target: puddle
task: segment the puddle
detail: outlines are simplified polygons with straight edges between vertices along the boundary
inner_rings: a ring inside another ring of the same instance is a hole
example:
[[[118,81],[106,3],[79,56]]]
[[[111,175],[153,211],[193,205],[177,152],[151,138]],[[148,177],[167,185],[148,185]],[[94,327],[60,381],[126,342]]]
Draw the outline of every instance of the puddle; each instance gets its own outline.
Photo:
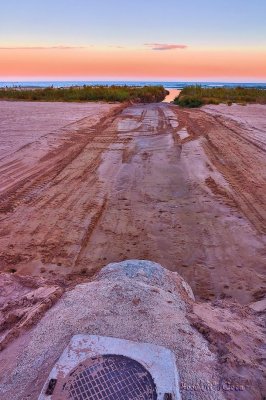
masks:
[[[189,137],[190,136],[189,133],[188,133],[186,128],[182,128],[178,133],[179,136],[181,140],[183,140]]]

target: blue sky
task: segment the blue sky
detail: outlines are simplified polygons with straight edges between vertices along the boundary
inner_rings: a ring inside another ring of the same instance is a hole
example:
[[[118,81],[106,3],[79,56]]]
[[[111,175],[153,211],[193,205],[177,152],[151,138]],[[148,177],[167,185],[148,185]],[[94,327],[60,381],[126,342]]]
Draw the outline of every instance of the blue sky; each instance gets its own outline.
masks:
[[[0,79],[47,77],[61,78],[114,79],[189,79],[247,81],[266,81],[266,0],[122,0],[0,0],[1,19],[0,26]]]
[[[132,1],[120,0],[0,0],[1,11],[0,40],[1,45],[37,45],[46,44],[85,45],[89,44],[98,45],[110,45],[139,46],[146,42],[183,43],[190,46],[209,47],[234,47],[245,46],[266,47],[266,0],[192,0],[188,1],[180,0],[136,0]]]

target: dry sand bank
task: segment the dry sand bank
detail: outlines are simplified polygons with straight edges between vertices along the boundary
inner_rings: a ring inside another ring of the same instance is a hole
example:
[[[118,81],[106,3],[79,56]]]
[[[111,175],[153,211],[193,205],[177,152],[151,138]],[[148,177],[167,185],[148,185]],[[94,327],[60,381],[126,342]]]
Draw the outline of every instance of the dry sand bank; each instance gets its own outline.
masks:
[[[51,139],[54,135],[54,141],[58,140],[58,136],[69,129],[72,123],[86,117],[88,126],[95,124],[112,106],[105,104],[81,103],[62,103],[58,102],[54,103],[34,102],[21,102],[1,101],[0,104],[0,160],[5,157],[9,156],[24,146],[36,142],[39,146],[34,149],[34,153],[43,148],[44,143],[37,141],[44,137],[44,142],[47,134]]]

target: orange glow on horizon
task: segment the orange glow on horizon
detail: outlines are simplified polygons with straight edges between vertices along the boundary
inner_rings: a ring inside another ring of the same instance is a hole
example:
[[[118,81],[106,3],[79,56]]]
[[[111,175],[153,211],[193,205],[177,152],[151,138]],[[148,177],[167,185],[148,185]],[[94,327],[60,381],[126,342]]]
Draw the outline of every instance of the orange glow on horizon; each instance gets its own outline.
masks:
[[[149,79],[161,78],[166,79],[174,79],[178,78],[190,79],[197,76],[208,79],[213,79],[221,77],[239,79],[249,77],[255,80],[266,80],[266,50],[240,50],[236,51],[230,50],[199,50],[193,49],[162,51],[156,51],[144,49],[108,49],[86,48],[62,49],[0,49],[0,76],[2,80],[17,76],[27,79],[41,76],[49,78],[53,77],[64,78],[88,77],[92,79],[102,77],[103,79],[110,78],[124,79],[129,76],[138,79],[145,77]]]

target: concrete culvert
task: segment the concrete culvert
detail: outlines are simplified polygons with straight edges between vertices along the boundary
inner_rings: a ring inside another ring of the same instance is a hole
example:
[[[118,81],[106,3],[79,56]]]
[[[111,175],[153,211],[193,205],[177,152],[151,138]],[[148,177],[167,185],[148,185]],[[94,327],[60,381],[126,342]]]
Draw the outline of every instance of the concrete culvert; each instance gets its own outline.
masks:
[[[226,309],[225,304],[213,306],[209,303],[196,303],[191,289],[179,274],[171,272],[158,264],[144,260],[129,260],[124,262],[110,264],[103,268],[93,281],[78,285],[72,290],[65,293],[58,301],[30,331],[26,332],[7,347],[0,356],[0,361],[5,363],[0,389],[0,400],[14,400],[37,399],[48,383],[51,372],[62,355],[69,347],[73,350],[73,339],[82,348],[75,353],[86,355],[85,360],[78,359],[78,365],[69,367],[68,373],[90,358],[86,352],[93,347],[88,344],[92,337],[105,339],[93,340],[97,344],[101,343],[102,355],[122,355],[138,362],[147,370],[154,380],[154,372],[149,372],[149,363],[140,357],[143,351],[136,350],[141,346],[155,346],[173,355],[173,363],[168,376],[175,367],[179,378],[176,389],[183,400],[220,400],[229,398],[226,391],[220,389],[220,384],[228,373],[240,379],[239,375],[234,375],[228,364],[224,371],[214,342],[210,345],[213,332],[226,330],[232,340],[223,343],[223,334],[219,333],[219,349],[229,346],[239,352],[239,347],[234,347],[235,337],[230,334],[230,327],[239,316],[235,306],[233,310]],[[251,386],[243,391],[238,392],[238,399],[250,398],[257,399],[261,384]],[[197,327],[205,319],[204,336]],[[162,398],[169,398],[173,394],[165,388]],[[159,356],[157,362],[162,362],[164,356]],[[118,341],[129,341],[124,346]],[[151,348],[146,355],[154,354]],[[127,348],[133,350],[129,355]],[[112,340],[120,345],[111,344]],[[58,386],[52,381],[51,386]],[[257,335],[261,334],[257,328]],[[232,317],[234,311],[234,321]]]

